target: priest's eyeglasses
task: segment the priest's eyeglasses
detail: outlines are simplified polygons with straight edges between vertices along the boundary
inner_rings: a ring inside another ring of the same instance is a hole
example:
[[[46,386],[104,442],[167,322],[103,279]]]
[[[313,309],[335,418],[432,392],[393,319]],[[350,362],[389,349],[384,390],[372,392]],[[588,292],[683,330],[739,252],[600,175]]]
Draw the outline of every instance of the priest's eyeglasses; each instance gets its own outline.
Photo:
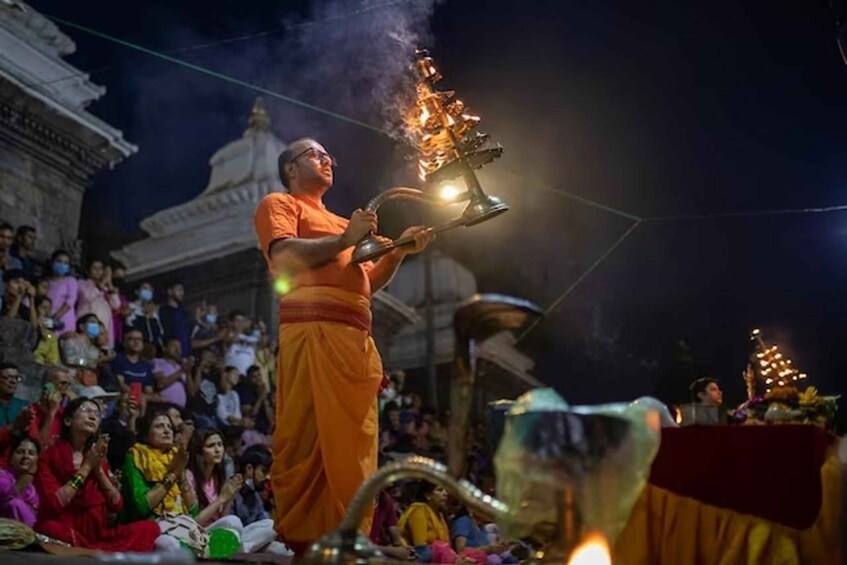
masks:
[[[309,147],[288,161],[293,162],[300,158],[300,157],[308,155],[309,157],[317,160],[321,163],[328,161],[333,167],[337,167],[337,162],[335,158],[329,154],[314,147]]]

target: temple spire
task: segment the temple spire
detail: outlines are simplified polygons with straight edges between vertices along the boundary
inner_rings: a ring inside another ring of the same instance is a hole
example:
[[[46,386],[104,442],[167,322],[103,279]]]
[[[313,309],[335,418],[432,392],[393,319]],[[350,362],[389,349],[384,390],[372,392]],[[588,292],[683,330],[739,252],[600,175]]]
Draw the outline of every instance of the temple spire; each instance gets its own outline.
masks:
[[[270,120],[269,115],[266,109],[263,97],[257,97],[248,120],[248,128],[245,130],[244,135],[248,135],[256,132],[269,130]]]

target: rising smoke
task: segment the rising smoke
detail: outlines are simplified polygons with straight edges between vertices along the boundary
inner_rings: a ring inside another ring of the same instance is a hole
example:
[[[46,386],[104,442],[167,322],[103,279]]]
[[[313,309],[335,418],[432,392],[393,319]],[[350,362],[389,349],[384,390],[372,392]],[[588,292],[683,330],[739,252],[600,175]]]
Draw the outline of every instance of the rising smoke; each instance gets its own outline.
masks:
[[[155,34],[146,35],[144,42],[178,58],[373,125],[397,140],[402,138],[401,120],[404,104],[412,95],[409,67],[417,47],[432,47],[433,41],[429,26],[435,7],[443,0],[313,0],[305,12],[295,16],[286,7],[258,22],[255,14],[229,12],[221,17],[234,21],[247,20],[232,31],[213,35],[202,32],[187,19],[176,24],[174,13],[163,7],[155,18],[167,23]],[[131,122],[125,128],[126,137],[141,146],[141,152],[117,170],[122,189],[103,196],[132,224],[159,209],[179,203],[199,193],[208,174],[208,160],[212,153],[243,130],[256,92],[170,64],[129,53],[118,83],[109,89],[131,94]],[[274,130],[285,142],[306,135],[326,140],[337,148],[361,132],[320,114],[266,96]],[[221,42],[221,35],[248,36],[244,41]],[[405,156],[404,144],[397,143],[395,150]],[[172,190],[174,183],[194,189]]]
[[[437,0],[316,0],[313,5],[312,21],[292,25],[297,31],[287,49],[296,70],[298,87],[304,97],[378,126],[397,138],[401,136],[401,118],[414,93],[410,68],[416,48],[431,46],[430,21]]]

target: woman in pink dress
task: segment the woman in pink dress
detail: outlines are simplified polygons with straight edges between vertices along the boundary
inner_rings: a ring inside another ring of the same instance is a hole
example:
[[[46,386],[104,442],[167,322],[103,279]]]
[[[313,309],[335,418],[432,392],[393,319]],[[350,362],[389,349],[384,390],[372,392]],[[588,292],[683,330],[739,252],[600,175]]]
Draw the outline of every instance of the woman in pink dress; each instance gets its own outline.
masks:
[[[110,349],[114,349],[115,339],[115,332],[113,322],[113,312],[119,310],[121,305],[117,290],[111,282],[111,270],[105,268],[102,260],[96,259],[90,262],[87,271],[87,279],[78,281],[78,299],[76,305],[76,313],[78,318],[86,314],[94,314],[100,322],[104,324],[107,331],[106,339]]]
[[[74,332],[76,328],[76,314],[75,307],[78,296],[78,284],[76,278],[70,275],[70,256],[65,250],[55,250],[51,257],[49,280],[49,287],[47,295],[51,300],[53,307],[52,319],[62,322],[63,327],[54,331],[59,338],[67,332]]]
[[[8,468],[0,471],[0,517],[19,521],[31,527],[35,524],[39,505],[39,498],[32,483],[37,468],[40,449],[37,441],[25,436],[20,436],[12,445]]]

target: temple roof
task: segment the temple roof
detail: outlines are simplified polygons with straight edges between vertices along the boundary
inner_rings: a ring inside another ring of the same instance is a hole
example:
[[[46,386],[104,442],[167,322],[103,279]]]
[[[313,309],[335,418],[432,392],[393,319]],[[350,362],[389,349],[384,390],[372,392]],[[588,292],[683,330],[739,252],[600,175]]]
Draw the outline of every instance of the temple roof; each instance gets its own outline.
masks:
[[[249,248],[255,248],[257,244],[253,227],[253,215],[260,200],[268,193],[285,190],[277,175],[277,157],[287,146],[270,130],[271,121],[262,99],[258,98],[253,106],[242,137],[227,144],[215,153],[210,160],[211,173],[207,186],[198,196],[187,202],[158,212],[141,221],[141,228],[151,236],[126,246],[113,255],[126,264],[132,276],[147,276],[194,264]]]
[[[85,110],[88,105],[105,94],[106,89],[91,82],[88,74],[64,61],[63,57],[73,53],[76,48],[75,43],[47,18],[23,2],[16,0],[12,2],[0,2],[0,83],[9,107],[6,111],[15,115],[17,119],[26,119],[31,116],[38,116],[57,130],[77,140],[90,154],[89,160],[97,161],[94,165],[113,165],[136,152],[138,148],[125,140],[120,131]]]

